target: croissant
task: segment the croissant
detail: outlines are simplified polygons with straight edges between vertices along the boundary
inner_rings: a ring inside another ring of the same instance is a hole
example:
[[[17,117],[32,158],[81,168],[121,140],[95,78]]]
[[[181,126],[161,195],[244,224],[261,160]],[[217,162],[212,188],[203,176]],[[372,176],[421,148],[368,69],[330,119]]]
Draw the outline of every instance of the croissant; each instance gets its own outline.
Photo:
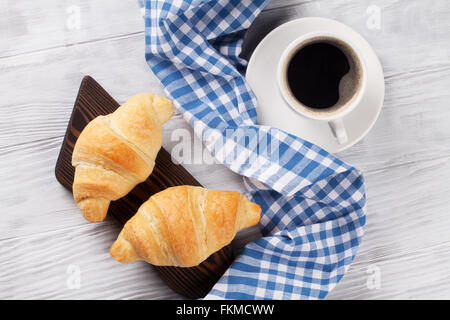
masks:
[[[162,145],[162,126],[173,114],[172,103],[166,98],[150,93],[143,93],[133,97],[111,114],[97,117],[88,124],[81,133],[75,145],[72,157],[72,164],[75,168],[73,191],[74,200],[85,218],[91,222],[103,221],[106,216],[110,202],[126,195],[138,184],[146,180],[151,173],[155,164],[156,156]]]
[[[189,267],[198,265],[212,254],[231,242],[237,231],[257,224],[260,217],[260,206],[252,202],[238,192],[209,190],[200,187],[190,186],[178,186],[169,188],[154,195],[141,206],[136,213],[125,225],[110,250],[111,256],[119,262],[126,263],[143,260],[157,266],[170,266]]]

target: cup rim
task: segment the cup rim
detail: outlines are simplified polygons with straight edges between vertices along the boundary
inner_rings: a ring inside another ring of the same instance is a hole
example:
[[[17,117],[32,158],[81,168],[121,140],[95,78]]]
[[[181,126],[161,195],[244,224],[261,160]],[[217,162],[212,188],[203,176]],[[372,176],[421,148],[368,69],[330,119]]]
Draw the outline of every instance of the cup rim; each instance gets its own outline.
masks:
[[[338,119],[343,117],[355,109],[359,105],[366,90],[367,78],[367,71],[365,63],[362,57],[361,51],[348,37],[335,33],[327,31],[327,32],[314,31],[303,35],[289,44],[283,52],[278,63],[277,76],[278,87],[283,98],[292,110],[305,117],[310,119],[328,121]],[[294,104],[299,104],[299,102],[286,93],[287,89],[283,85],[285,84],[284,69],[285,62],[288,56],[295,50],[298,45],[307,40],[316,37],[324,37],[333,38],[343,42],[349,46],[355,53],[360,63],[362,71],[362,76],[361,87],[359,91],[349,107],[345,108],[342,112],[328,116],[315,116],[303,111],[299,108],[295,107]]]

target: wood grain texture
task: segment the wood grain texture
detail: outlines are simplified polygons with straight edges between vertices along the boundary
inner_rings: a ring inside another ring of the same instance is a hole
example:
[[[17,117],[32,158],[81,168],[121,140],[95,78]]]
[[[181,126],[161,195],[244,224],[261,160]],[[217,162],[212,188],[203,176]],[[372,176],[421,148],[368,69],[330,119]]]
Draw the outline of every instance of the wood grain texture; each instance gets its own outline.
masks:
[[[8,0],[0,2],[1,10],[4,14],[0,22],[1,37],[0,46],[0,57],[7,57],[17,55],[49,50],[59,47],[117,38],[121,36],[139,32],[143,34],[143,23],[139,9],[138,1],[130,0],[115,1],[99,0],[92,3],[85,1],[62,1],[54,0],[17,2]],[[79,18],[79,25],[76,24],[75,18]]]
[[[92,78],[86,75],[82,80],[55,168],[56,179],[66,188],[72,191],[75,169],[72,165],[72,155],[77,139],[87,124],[98,116],[113,113],[120,105]],[[114,216],[121,224],[125,224],[138,210],[141,205],[151,196],[170,187],[180,185],[188,185],[201,186],[199,182],[180,165],[175,165],[171,160],[171,155],[162,147],[155,161],[155,166],[151,175],[147,180],[139,184],[125,196],[109,205],[108,214]],[[210,256],[198,266],[186,268],[154,266],[166,284],[176,292],[188,298],[194,299],[203,298],[220,278],[234,259],[232,248],[228,245]]]
[[[329,298],[336,299],[358,298],[363,299],[450,299],[450,291],[448,290],[450,257],[447,253],[450,249],[449,220],[449,200],[450,184],[442,182],[443,177],[450,177],[450,157],[426,161],[420,161],[412,164],[390,167],[364,174],[367,181],[368,205],[368,212],[366,233],[358,255],[350,270]],[[381,288],[370,290],[366,284],[368,280],[370,268],[378,267],[381,277]],[[373,196],[375,191],[378,196]]]
[[[53,177],[53,170],[80,81],[85,74],[91,74],[121,103],[137,92],[150,91],[164,95],[163,89],[146,64],[143,53],[143,26],[135,0],[113,1],[70,1],[43,0],[38,3],[26,5],[17,1],[7,0],[0,3],[3,15],[0,21],[0,176],[0,208],[0,298],[83,298],[92,299],[135,298],[139,299],[178,298],[144,262],[123,266],[112,261],[106,253],[120,229],[119,224],[109,217],[102,225],[89,225],[78,213],[70,193],[58,184]],[[365,139],[338,156],[362,170],[367,180],[368,206],[366,233],[356,259],[345,276],[328,297],[334,299],[450,298],[449,259],[450,204],[448,199],[450,174],[450,131],[449,127],[450,45],[447,32],[450,28],[450,7],[445,0],[429,2],[417,0],[322,0],[318,1],[278,0],[270,3],[252,26],[254,36],[263,34],[282,21],[304,16],[319,16],[337,19],[356,29],[371,43],[382,61],[386,78],[386,95],[384,108],[375,126]],[[220,165],[182,164],[203,185],[209,188],[243,190],[241,178]],[[190,133],[189,142],[198,141],[185,121],[177,114],[164,127],[164,146],[169,153],[180,143],[172,134],[179,128]],[[66,26],[66,6],[80,5],[83,21],[80,30],[68,30]],[[66,287],[69,276],[67,269],[72,264],[81,268],[81,289],[73,290]],[[367,8],[372,5],[378,6],[381,16],[381,29],[367,28]],[[368,271],[373,266],[379,267],[382,288],[371,290],[367,287]],[[233,246],[237,252],[248,240],[257,237],[257,230],[250,230],[239,234]],[[249,34],[247,52],[251,54],[251,41],[258,41]]]
[[[0,260],[0,282],[2,299],[69,299],[73,298],[82,299],[122,299],[183,298],[171,290],[162,280],[157,273],[145,263],[141,262],[125,265],[118,263],[109,256],[109,248],[116,238],[122,226],[112,217],[108,217],[103,224],[85,224],[64,229],[39,233],[25,237],[21,237],[3,240],[0,249],[0,256],[8,258]],[[71,268],[80,268],[80,288],[68,285]],[[26,255],[22,248],[28,248]],[[76,214],[75,211],[63,214]]]
[[[450,14],[450,7],[445,0],[433,1],[432,6],[428,1],[393,0],[363,0],[359,1],[337,0],[315,0],[313,1],[288,1],[285,6],[281,6],[277,9],[263,11],[256,19],[250,28],[247,36],[248,42],[244,48],[244,56],[249,57],[256,44],[270,31],[281,24],[295,18],[316,16],[334,19],[344,23],[353,28],[368,40],[374,48],[380,59],[386,75],[405,73],[413,69],[426,69],[447,65],[450,54],[450,49],[447,41],[448,37],[446,30],[450,30],[450,22],[448,18]],[[379,11],[380,23],[379,28],[368,27],[368,20],[373,15],[374,9]]]

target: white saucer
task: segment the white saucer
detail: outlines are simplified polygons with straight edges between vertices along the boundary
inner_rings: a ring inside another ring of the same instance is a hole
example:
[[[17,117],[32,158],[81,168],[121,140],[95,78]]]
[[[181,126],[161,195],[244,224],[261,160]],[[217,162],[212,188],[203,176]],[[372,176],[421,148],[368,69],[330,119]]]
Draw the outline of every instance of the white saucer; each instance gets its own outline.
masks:
[[[284,24],[273,30],[258,44],[249,61],[247,69],[246,78],[258,100],[257,112],[258,112],[258,124],[273,126],[281,129],[319,146],[332,153],[336,153],[345,150],[359,141],[368,133],[378,118],[383,104],[385,88],[383,71],[378,58],[369,43],[360,35],[348,26],[333,20],[322,18],[300,18]],[[277,80],[277,66],[283,52],[291,42],[306,33],[331,30],[342,30],[354,43],[359,45],[361,53],[365,58],[367,69],[367,90],[361,101],[360,105],[347,115],[343,119],[348,135],[348,141],[340,146],[326,122],[308,119],[298,114],[286,104],[279,91]]]

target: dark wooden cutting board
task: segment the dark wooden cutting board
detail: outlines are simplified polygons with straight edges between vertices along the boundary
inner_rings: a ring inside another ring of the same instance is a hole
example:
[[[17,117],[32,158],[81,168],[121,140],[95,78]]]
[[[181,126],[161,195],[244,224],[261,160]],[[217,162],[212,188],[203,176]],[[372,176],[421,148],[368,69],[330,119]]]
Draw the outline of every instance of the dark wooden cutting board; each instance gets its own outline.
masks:
[[[71,190],[75,171],[71,164],[73,148],[78,137],[85,126],[97,116],[111,113],[117,109],[119,105],[93,78],[86,76],[82,81],[75,103],[56,165],[55,174],[58,181],[67,189]],[[120,200],[111,202],[108,213],[116,218],[123,224],[136,213],[141,204],[147,200],[152,195],[169,187],[179,185],[195,185],[200,186],[199,182],[193,177],[180,165],[175,165],[171,160],[170,154],[162,148],[158,154],[155,167],[150,177],[144,182],[135,187],[130,193]],[[230,245],[214,254],[197,267],[188,268],[168,267],[159,267],[153,266],[158,272],[164,281],[176,292],[186,297],[195,299],[204,297],[223,274],[234,259]]]

